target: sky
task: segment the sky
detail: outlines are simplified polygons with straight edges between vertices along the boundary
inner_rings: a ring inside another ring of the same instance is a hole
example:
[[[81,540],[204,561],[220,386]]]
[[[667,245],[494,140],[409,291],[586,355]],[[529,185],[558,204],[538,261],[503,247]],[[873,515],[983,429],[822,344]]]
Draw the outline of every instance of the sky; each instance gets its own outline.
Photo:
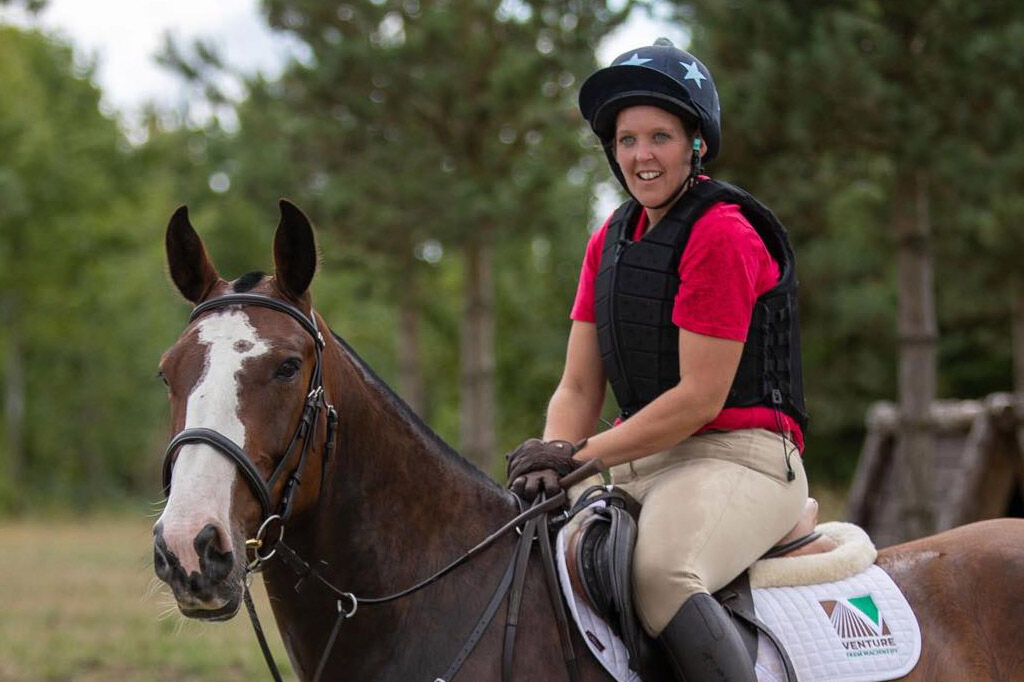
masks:
[[[154,57],[163,43],[165,33],[171,33],[184,46],[199,38],[211,41],[219,47],[226,62],[249,73],[260,71],[270,77],[276,75],[288,55],[301,55],[301,46],[295,40],[271,31],[260,14],[257,0],[54,0],[50,1],[38,18],[30,18],[21,10],[0,8],[0,20],[23,25],[37,25],[62,35],[74,45],[78,59],[97,61],[96,79],[104,92],[104,108],[109,113],[118,113],[129,125],[147,101],[153,101],[165,108],[174,108],[188,96],[188,89],[176,76],[157,64]],[[688,41],[685,30],[662,19],[653,19],[635,12],[630,22],[603,43],[598,54],[600,63],[608,63],[617,55],[631,48],[650,43],[658,36],[667,36],[682,48]]]

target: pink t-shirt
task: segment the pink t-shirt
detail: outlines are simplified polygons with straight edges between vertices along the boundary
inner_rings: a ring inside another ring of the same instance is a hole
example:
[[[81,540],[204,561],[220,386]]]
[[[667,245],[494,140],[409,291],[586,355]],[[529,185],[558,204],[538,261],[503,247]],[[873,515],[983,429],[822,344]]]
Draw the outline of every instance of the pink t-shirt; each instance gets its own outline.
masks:
[[[719,202],[711,206],[705,214],[694,223],[688,243],[679,264],[680,286],[675,298],[671,320],[676,326],[703,335],[745,342],[755,300],[775,285],[780,277],[779,267],[755,230],[736,205]],[[725,407],[717,417],[696,432],[758,428],[779,432],[789,432],[798,449],[803,450],[803,435],[799,426],[790,416],[767,407]],[[603,248],[611,217],[590,237],[582,267],[576,297],[570,317],[575,321],[594,322],[594,282],[600,265]],[[633,241],[639,240],[647,230],[648,215],[642,210],[633,235]]]

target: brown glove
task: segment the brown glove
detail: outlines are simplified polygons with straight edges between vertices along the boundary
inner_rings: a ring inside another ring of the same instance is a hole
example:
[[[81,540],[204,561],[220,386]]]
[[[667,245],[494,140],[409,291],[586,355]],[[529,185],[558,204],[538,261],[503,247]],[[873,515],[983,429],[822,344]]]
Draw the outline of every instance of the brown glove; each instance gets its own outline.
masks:
[[[549,496],[556,494],[560,490],[558,480],[581,466],[581,462],[573,459],[573,455],[586,443],[586,438],[578,444],[559,440],[545,442],[532,437],[507,455],[507,475],[510,488],[519,496],[531,502],[542,490]]]

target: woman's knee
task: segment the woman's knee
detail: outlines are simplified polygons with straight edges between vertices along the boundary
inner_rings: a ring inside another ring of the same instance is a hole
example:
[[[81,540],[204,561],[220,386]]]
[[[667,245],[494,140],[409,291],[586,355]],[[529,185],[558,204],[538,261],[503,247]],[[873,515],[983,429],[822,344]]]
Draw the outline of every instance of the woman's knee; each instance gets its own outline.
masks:
[[[642,624],[650,636],[656,637],[687,600],[695,594],[708,592],[703,578],[692,570],[658,570],[651,568],[637,570],[635,567],[633,576],[635,608]]]

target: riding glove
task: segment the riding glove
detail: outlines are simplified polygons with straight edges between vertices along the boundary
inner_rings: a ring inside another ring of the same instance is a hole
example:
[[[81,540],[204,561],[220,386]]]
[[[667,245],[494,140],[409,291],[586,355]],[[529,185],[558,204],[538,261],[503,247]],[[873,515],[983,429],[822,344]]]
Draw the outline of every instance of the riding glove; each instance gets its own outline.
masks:
[[[544,441],[531,437],[506,456],[509,487],[519,496],[531,502],[542,490],[549,496],[556,494],[560,489],[558,480],[581,466],[582,462],[573,459],[573,455],[586,443],[586,439],[577,444],[562,440]]]

